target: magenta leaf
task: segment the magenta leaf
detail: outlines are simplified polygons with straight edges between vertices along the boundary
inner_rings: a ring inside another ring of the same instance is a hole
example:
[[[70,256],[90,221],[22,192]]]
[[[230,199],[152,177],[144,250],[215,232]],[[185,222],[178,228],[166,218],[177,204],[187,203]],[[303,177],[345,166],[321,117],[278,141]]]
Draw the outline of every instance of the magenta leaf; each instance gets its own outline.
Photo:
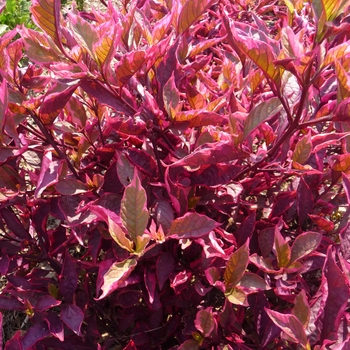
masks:
[[[84,314],[83,312],[78,306],[66,303],[63,303],[61,307],[61,319],[72,331],[78,335],[82,334],[81,333],[81,326],[84,319]]]
[[[122,56],[122,59],[118,63],[115,68],[115,72],[117,81],[120,86],[124,85],[142,66],[146,60],[146,56],[145,51],[132,51]]]
[[[327,254],[327,258],[325,264],[325,268],[323,272],[321,289],[323,290],[325,301],[323,305],[323,317],[318,319],[315,324],[321,327],[321,339],[323,340],[327,339],[336,340],[336,334],[345,310],[346,309],[350,293],[345,277],[335,262],[331,246],[328,247]]]
[[[199,214],[195,213],[187,213],[181,217],[174,220],[171,225],[169,234],[168,235],[173,238],[179,239],[188,238],[197,238],[206,235],[210,232],[216,227],[220,226],[220,224],[209,218],[204,215]]]
[[[214,331],[216,327],[216,322],[213,315],[211,308],[206,309],[198,311],[196,316],[195,323],[196,328],[199,330],[204,338],[209,337]]]
[[[44,125],[52,125],[55,119],[58,115],[63,109],[71,97],[72,95],[79,85],[79,83],[72,86],[68,86],[65,90],[58,92],[50,93],[49,91],[41,105],[39,112],[40,118]]]
[[[302,344],[305,348],[308,342],[305,331],[301,323],[295,315],[289,314],[284,314],[265,308],[265,310],[272,321],[291,338],[296,342]]]
[[[75,265],[67,249],[64,259],[63,268],[59,280],[59,289],[60,293],[64,298],[66,303],[73,303],[74,297],[74,293],[77,287],[78,283],[78,276]]]
[[[63,163],[63,160],[55,160],[55,162],[52,158],[52,152],[49,152],[44,155],[42,162],[41,169],[39,177],[37,186],[35,192],[35,197],[40,197],[47,187],[51,186],[57,183]]]
[[[168,252],[164,252],[158,257],[156,267],[156,273],[159,287],[160,291],[163,287],[166,281],[174,270],[175,266],[175,262],[174,258],[172,254]]]
[[[6,124],[6,118],[8,102],[7,85],[7,83],[5,79],[3,79],[0,89],[0,141],[2,144],[4,135],[4,128]]]

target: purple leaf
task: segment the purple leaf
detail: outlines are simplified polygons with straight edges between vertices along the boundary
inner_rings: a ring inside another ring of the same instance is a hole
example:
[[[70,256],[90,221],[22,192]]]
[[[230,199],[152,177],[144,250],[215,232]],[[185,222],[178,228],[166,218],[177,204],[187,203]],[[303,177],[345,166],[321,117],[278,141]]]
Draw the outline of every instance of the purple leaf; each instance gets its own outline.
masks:
[[[237,230],[236,229],[235,236],[238,247],[242,246],[246,241],[246,240],[251,238],[253,234],[255,228],[256,216],[256,212],[252,211],[247,218],[246,217]]]
[[[168,252],[164,252],[160,254],[157,260],[156,267],[156,271],[158,282],[159,288],[161,291],[166,281],[174,270],[175,266],[175,262],[174,258],[172,254]]]
[[[296,316],[289,314],[284,314],[265,308],[265,310],[273,322],[287,334],[291,338],[296,342],[302,344],[305,348],[308,342],[303,326]]]
[[[5,79],[4,78],[0,87],[0,141],[2,144],[4,135],[4,130],[6,123],[6,118],[8,103],[7,83]]]
[[[349,259],[350,255],[350,223],[347,223],[345,227],[341,229],[340,234],[339,232],[340,244],[340,248],[343,256],[345,260]]]
[[[297,204],[298,220],[299,225],[302,225],[308,218],[308,214],[310,214],[313,208],[314,202],[312,191],[305,181],[303,177],[301,177],[297,191],[297,196],[296,200]]]
[[[76,290],[78,282],[78,275],[76,270],[75,263],[72,259],[67,249],[66,251],[62,271],[59,277],[59,289],[60,293],[64,298],[66,303],[73,304],[75,290]]]
[[[7,341],[5,346],[5,350],[23,350],[21,343],[20,336],[21,338],[21,331],[17,331],[11,339]]]
[[[32,349],[33,346],[40,340],[50,335],[50,333],[48,325],[46,321],[42,321],[37,323],[36,323],[28,330],[26,332],[22,338],[21,341],[21,345],[23,350]]]
[[[198,311],[196,316],[195,323],[196,328],[201,332],[203,337],[205,338],[210,336],[214,331],[217,325],[213,315],[212,310],[211,308],[206,308],[208,309]]]
[[[81,333],[81,326],[84,319],[84,314],[83,312],[78,306],[70,304],[64,303],[61,307],[61,314],[60,312],[61,319],[72,331],[78,335],[82,334]]]
[[[178,347],[178,350],[197,350],[201,347],[199,347],[199,343],[196,340],[192,339],[189,339],[185,341]]]
[[[29,233],[24,227],[12,210],[6,208],[2,208],[1,210],[0,208],[0,214],[4,221],[5,221],[8,228],[16,237],[23,239],[31,239],[31,237]]]
[[[131,148],[127,151],[126,156],[129,160],[131,162],[137,167],[144,173],[150,176],[155,178],[157,175],[157,165],[153,155],[152,156],[145,152],[146,151]]]
[[[156,286],[156,275],[155,271],[151,270],[150,268],[146,268],[144,271],[144,280],[145,284],[148,294],[150,304],[153,304],[155,298]]]
[[[155,208],[155,218],[158,225],[161,225],[166,235],[169,231],[172,223],[174,219],[174,214],[173,210],[171,206],[167,201],[163,200],[159,200],[156,205]]]
[[[60,319],[55,313],[51,312],[50,312],[46,320],[48,322],[50,333],[63,342],[64,340],[64,328],[62,323]]]
[[[57,306],[61,304],[61,301],[57,300],[51,296],[49,295],[42,295],[42,296],[38,298],[36,302],[32,304],[36,311],[42,312],[50,308]]]
[[[212,231],[216,227],[220,226],[220,224],[211,219],[204,215],[189,212],[183,216],[174,220],[171,225],[169,236],[172,238],[180,239],[187,238],[197,238],[206,235]]]

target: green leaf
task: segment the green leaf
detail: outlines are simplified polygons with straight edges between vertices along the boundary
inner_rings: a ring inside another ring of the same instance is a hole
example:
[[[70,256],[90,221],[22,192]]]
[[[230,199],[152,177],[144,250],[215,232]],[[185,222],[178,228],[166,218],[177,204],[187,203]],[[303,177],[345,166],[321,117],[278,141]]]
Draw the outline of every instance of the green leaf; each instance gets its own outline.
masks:
[[[243,289],[242,287],[237,286],[233,288],[228,290],[225,292],[225,296],[228,300],[231,303],[235,305],[248,306],[249,306],[247,298],[247,294]]]
[[[118,245],[130,252],[133,252],[134,248],[134,246],[133,242],[128,239],[120,226],[109,217],[108,218],[108,222],[109,232],[111,236],[115,241]]]
[[[308,325],[310,317],[310,307],[307,298],[305,290],[302,289],[301,291],[296,297],[294,301],[294,308],[293,306],[292,312],[299,320],[302,324],[305,329]]]
[[[238,284],[244,274],[249,262],[249,240],[248,238],[244,245],[243,245],[232,254],[228,260],[224,274],[224,278],[226,287],[226,289],[230,289]]]
[[[217,2],[217,0],[188,0],[182,8],[178,20],[178,31],[180,34],[187,30],[193,23],[201,17],[201,15]]]
[[[252,109],[244,123],[244,136],[246,137],[253,131],[263,122],[267,120],[273,116],[281,110],[282,106],[280,101],[277,97],[273,97],[267,101],[261,103]]]
[[[211,219],[204,215],[198,214],[194,212],[189,212],[183,216],[174,220],[171,225],[169,235],[173,238],[179,239],[188,238],[196,238],[201,237],[209,233],[216,227],[220,226],[220,224]]]
[[[285,241],[280,232],[278,228],[276,228],[275,231],[275,246],[277,257],[277,261],[280,268],[288,266],[290,262],[291,254],[291,250],[289,246],[288,242]]]
[[[146,205],[147,201],[146,193],[142,185],[136,170],[134,172],[134,176],[132,181],[129,186],[126,187],[121,203],[121,219],[123,224],[127,230],[131,238],[136,245],[137,242],[137,237],[142,236],[144,233],[148,223],[149,215]]]
[[[291,264],[300,259],[308,255],[314,251],[319,245],[322,239],[322,234],[318,232],[313,232],[309,231],[311,232],[306,232],[299,235],[295,240],[292,246],[291,251],[291,257],[290,262]]]

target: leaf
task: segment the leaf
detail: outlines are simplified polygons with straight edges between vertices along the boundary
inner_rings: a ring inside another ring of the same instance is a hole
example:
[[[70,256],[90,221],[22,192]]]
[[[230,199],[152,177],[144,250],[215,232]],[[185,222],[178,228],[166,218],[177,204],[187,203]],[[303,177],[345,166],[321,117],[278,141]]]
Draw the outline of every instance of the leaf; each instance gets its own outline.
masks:
[[[192,238],[196,238],[201,237],[208,234],[216,227],[220,226],[220,224],[211,219],[204,215],[199,214],[194,212],[188,212],[183,216],[174,220],[171,225],[169,234],[168,235],[172,238],[179,239]]]
[[[297,190],[297,195],[296,200],[298,217],[298,221],[299,225],[303,225],[308,218],[308,214],[312,211],[314,204],[314,200],[313,196],[312,191],[305,181],[303,176],[302,178],[301,176],[300,181]]]
[[[112,264],[103,276],[101,276],[99,271],[99,277],[102,281],[101,286],[102,294],[96,300],[100,300],[110,294],[121,286],[135,268],[138,262],[134,259],[128,259],[123,261],[114,263]],[[100,268],[104,266],[100,264]]]
[[[175,265],[175,260],[173,256],[170,252],[162,252],[159,256],[157,260],[156,267],[156,273],[158,281],[159,289],[161,291],[165,283],[169,278],[170,274],[174,271]]]
[[[242,287],[237,286],[235,287],[225,291],[225,296],[229,302],[235,305],[239,305],[247,307],[249,306],[247,298],[247,294],[243,289]]]
[[[153,45],[160,41],[169,30],[170,29],[173,18],[174,13],[170,12],[160,20],[156,22],[153,28],[151,38],[152,36],[152,43]]]
[[[267,101],[262,102],[258,105],[253,108],[246,119],[244,123],[244,136],[246,137],[253,131],[263,122],[274,116],[276,114],[283,108],[280,101],[277,97],[273,97]]]
[[[307,298],[305,290],[302,289],[301,291],[296,297],[294,301],[294,306],[292,310],[292,313],[299,319],[305,330],[308,325],[310,317],[310,307]]]
[[[347,202],[350,206],[350,181],[348,177],[343,173],[342,176],[342,182],[344,190],[346,195],[347,201]]]
[[[335,156],[335,160],[332,170],[342,172],[348,172],[348,171],[350,167],[350,154],[348,153],[344,154],[342,154]]]
[[[118,31],[115,23],[113,18],[111,20],[102,24],[97,28],[98,34],[98,41],[92,43],[92,50],[93,56],[97,62],[102,71],[105,71],[113,57],[115,50],[116,45],[119,41],[120,36],[122,31]]]
[[[121,86],[128,82],[133,75],[142,67],[146,60],[146,55],[145,51],[131,51],[122,56],[121,60],[118,63],[115,68],[116,79],[117,79],[119,85]]]
[[[243,157],[243,153],[237,149],[231,141],[220,141],[222,142],[211,143],[207,143],[195,149],[192,153],[173,163],[172,166],[185,166],[194,168],[198,168],[199,166],[212,164],[223,163]]]
[[[134,248],[134,243],[128,239],[120,226],[109,217],[108,216],[108,220],[109,232],[111,236],[118,245],[130,252],[133,252]]]
[[[345,277],[335,262],[332,252],[332,246],[329,246],[327,252],[327,256],[323,271],[322,284],[322,288],[326,301],[323,308],[323,318],[321,322],[316,321],[316,325],[321,328],[321,339],[322,343],[326,339],[337,340],[337,331],[346,308],[349,298],[349,289],[347,285]]]
[[[224,274],[224,279],[227,291],[238,284],[244,274],[249,262],[249,239],[247,239],[244,245],[243,245],[232,254],[227,262]]]
[[[32,18],[35,24],[39,27],[48,35],[52,38],[54,42],[59,48],[63,49],[61,39],[60,19],[61,1],[59,0],[33,0],[31,10],[32,14]]]
[[[329,232],[333,231],[335,226],[333,222],[321,216],[312,214],[309,214],[310,219],[320,228],[328,233]]]
[[[310,156],[312,149],[313,149],[311,139],[311,132],[309,132],[309,133],[300,139],[296,145],[293,154],[293,161],[298,163],[301,164],[305,164],[308,159]]]
[[[7,227],[16,238],[25,239],[31,239],[31,235],[30,234],[25,228],[16,215],[11,209],[4,207],[0,209],[0,215],[4,221],[6,223]]]
[[[42,162],[41,169],[34,196],[36,198],[40,197],[46,188],[53,185],[57,183],[63,164],[63,160],[53,161],[52,156],[52,152],[47,152],[44,156]]]
[[[185,340],[178,348],[178,350],[198,350],[200,348],[199,344],[196,340],[192,339],[187,339],[189,340]]]
[[[197,312],[196,318],[194,322],[196,328],[201,332],[203,337],[205,338],[210,336],[211,334],[215,329],[216,324],[211,308],[207,308],[206,310],[201,310]]]
[[[59,277],[59,290],[60,294],[64,297],[65,302],[69,303],[73,303],[75,297],[75,293],[78,283],[78,275],[76,269],[76,265],[72,259],[68,250],[66,250],[64,260],[62,271]]]
[[[68,86],[65,90],[58,92],[52,93],[48,93],[44,99],[39,110],[39,114],[40,118],[44,125],[52,125],[55,119],[58,115],[63,109],[70,99],[72,95],[79,85],[79,83],[72,86]]]
[[[155,208],[155,219],[158,225],[161,225],[163,229],[165,234],[168,234],[169,231],[172,223],[174,219],[174,212],[171,206],[167,201],[163,200],[159,200],[156,205]]]
[[[121,203],[121,219],[131,238],[136,245],[137,237],[142,236],[145,232],[148,223],[149,215],[146,204],[147,204],[147,200],[146,193],[142,185],[138,175],[136,171],[134,173],[134,177],[130,185],[126,187]]]
[[[187,0],[181,10],[178,20],[178,33],[181,34],[185,31],[197,20],[212,6],[218,1],[214,0]]]
[[[7,82],[4,78],[3,80],[0,87],[0,143],[3,143],[4,135],[4,130],[6,123],[6,116],[8,105],[8,99]]]
[[[276,226],[275,231],[275,240],[274,240],[277,257],[277,260],[279,268],[287,267],[290,262],[291,256],[291,250],[288,243],[285,240],[282,236],[279,229]]]
[[[302,324],[297,318],[297,317],[291,314],[284,314],[268,309],[265,306],[265,310],[268,315],[274,323],[276,325],[280,328],[291,338],[296,342],[302,344],[305,348],[308,342],[305,331]]]
[[[180,95],[175,83],[174,71],[172,74],[169,79],[165,84],[163,90],[163,95],[164,107],[171,118],[174,118],[176,113],[177,112],[181,109],[180,100]]]
[[[61,320],[75,333],[79,336],[81,335],[81,326],[83,322],[84,318],[84,312],[78,306],[66,303],[64,303],[61,307],[61,311],[60,316]]]
[[[322,239],[322,234],[318,232],[310,232],[312,231],[303,233],[296,237],[291,249],[291,256],[290,263],[292,264],[296,261],[301,259],[310,254],[318,247]]]
[[[88,189],[87,185],[80,181],[74,178],[70,178],[72,179],[63,179],[59,181],[55,184],[55,188],[58,193],[65,195],[71,195],[80,194],[84,193],[88,191]]]
[[[48,325],[46,321],[41,321],[36,323],[27,330],[23,336],[21,340],[21,350],[28,350],[32,349],[35,344],[42,339],[50,335],[50,333]]]
[[[176,113],[173,120],[180,122],[189,122],[189,127],[200,127],[210,125],[224,125],[228,123],[227,117],[223,115],[203,109],[201,110],[197,110],[181,111]],[[207,108],[208,110],[208,105]]]
[[[339,61],[336,60],[334,63],[335,63],[335,70],[337,78],[338,84],[338,101],[340,102],[350,97],[350,91],[349,93],[350,87],[350,76]]]
[[[237,285],[243,288],[249,293],[270,289],[270,288],[264,279],[256,274],[255,273],[245,272],[241,279],[240,280]]]

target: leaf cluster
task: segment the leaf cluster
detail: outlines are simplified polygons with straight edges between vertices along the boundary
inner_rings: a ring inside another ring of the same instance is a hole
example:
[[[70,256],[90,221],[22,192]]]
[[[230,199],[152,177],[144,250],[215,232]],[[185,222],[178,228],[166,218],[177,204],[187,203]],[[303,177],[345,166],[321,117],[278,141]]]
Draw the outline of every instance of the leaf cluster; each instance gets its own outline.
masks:
[[[106,3],[105,11],[80,12],[75,8],[63,17],[59,0],[32,0],[30,11],[37,30],[21,26],[0,37],[0,246],[0,273],[4,283],[0,297],[0,311],[26,314],[27,324],[4,341],[4,349],[233,349],[295,349],[348,348],[350,228],[350,90],[349,9],[346,1],[326,0],[274,2],[214,0],[115,1]]]

